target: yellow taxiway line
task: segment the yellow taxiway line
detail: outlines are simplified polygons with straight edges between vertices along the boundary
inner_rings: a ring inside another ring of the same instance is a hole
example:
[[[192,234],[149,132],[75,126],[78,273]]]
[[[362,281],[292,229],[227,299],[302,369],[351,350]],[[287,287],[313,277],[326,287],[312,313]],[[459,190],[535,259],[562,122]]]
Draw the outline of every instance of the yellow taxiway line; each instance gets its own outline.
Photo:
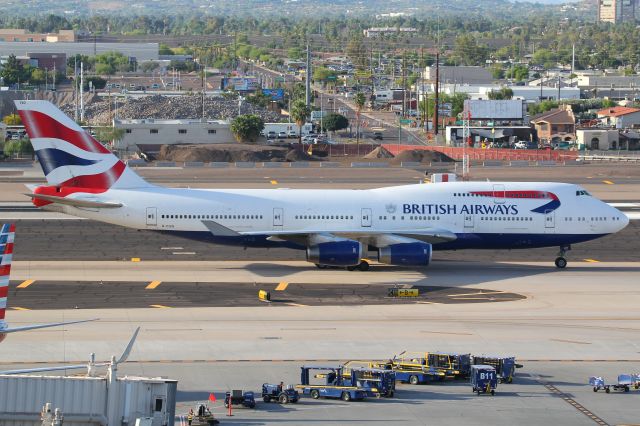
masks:
[[[35,282],[35,280],[25,280],[20,284],[16,287],[21,289],[29,287],[29,286]]]
[[[147,290],[151,290],[156,288],[160,285],[162,281],[152,281],[144,288]]]
[[[275,291],[285,291],[288,286],[288,282],[284,281],[283,281],[278,284],[278,285],[275,289]]]

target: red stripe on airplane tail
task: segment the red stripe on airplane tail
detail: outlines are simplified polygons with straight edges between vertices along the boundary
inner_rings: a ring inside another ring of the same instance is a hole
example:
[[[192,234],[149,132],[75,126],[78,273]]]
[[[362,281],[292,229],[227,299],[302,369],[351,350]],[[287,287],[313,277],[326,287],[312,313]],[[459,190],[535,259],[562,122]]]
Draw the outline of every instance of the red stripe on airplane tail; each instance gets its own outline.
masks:
[[[13,252],[13,249],[14,243],[7,243],[5,247],[4,253],[5,255],[14,253]]]
[[[14,223],[12,223],[11,225],[10,223],[9,232],[15,232],[15,227],[16,227]]]
[[[0,278],[7,277],[10,275],[10,271],[11,265],[9,264],[5,265],[1,265],[0,268]]]
[[[29,136],[31,139],[40,138],[54,138],[64,140],[85,151],[96,153],[110,153],[110,151],[97,141],[88,133],[84,131],[77,131],[69,128],[48,115],[38,111],[28,110],[19,110],[20,116]]]
[[[8,286],[1,286],[0,289],[0,298],[4,298],[7,297],[8,293]]]

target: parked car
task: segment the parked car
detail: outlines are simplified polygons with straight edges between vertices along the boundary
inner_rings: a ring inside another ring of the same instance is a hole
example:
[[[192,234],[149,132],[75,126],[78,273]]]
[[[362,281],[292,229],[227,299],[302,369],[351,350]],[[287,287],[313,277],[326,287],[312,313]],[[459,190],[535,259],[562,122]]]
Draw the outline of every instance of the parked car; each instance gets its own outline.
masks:
[[[382,132],[374,132],[372,136],[372,139],[375,140],[383,140],[383,136]]]
[[[281,132],[278,132],[278,136],[276,136],[280,139],[286,139],[287,137],[287,133],[283,131],[279,131]]]
[[[297,138],[298,136],[297,132],[293,130],[292,130],[288,132],[288,137],[291,138]]]
[[[514,144],[514,149],[527,149],[527,142],[525,141],[519,141]]]
[[[277,133],[274,131],[269,131],[267,134],[267,139],[276,139],[277,137]]]

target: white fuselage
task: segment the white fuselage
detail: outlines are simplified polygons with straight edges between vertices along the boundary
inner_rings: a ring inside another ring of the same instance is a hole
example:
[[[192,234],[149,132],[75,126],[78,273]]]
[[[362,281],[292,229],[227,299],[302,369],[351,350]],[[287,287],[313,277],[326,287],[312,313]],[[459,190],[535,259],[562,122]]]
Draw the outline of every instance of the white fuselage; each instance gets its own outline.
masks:
[[[211,233],[210,223],[214,222],[241,235],[351,233],[412,235],[428,229],[443,230],[460,236],[480,235],[482,241],[490,242],[486,248],[508,248],[553,246],[583,241],[619,231],[628,223],[627,217],[616,209],[589,195],[579,186],[561,183],[483,182],[454,182],[437,184],[421,184],[363,190],[262,189],[232,190],[175,189],[159,187],[121,190],[112,189],[95,197],[107,202],[112,200],[122,203],[123,207],[112,209],[89,209],[64,206],[65,213],[137,229],[199,233]],[[479,239],[459,238],[458,244],[444,244],[441,248],[483,248]],[[560,202],[544,211],[534,212],[555,199]],[[538,198],[530,196],[531,192],[544,194]]]

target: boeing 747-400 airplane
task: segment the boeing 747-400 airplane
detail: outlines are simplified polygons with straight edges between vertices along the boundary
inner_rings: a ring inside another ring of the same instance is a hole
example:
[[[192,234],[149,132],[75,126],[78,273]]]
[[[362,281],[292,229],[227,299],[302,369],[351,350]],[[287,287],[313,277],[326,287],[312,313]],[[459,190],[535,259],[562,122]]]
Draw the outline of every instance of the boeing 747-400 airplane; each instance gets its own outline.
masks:
[[[67,214],[137,229],[170,232],[184,237],[221,243],[263,247],[283,245],[306,250],[307,260],[321,268],[333,266],[367,269],[369,264],[363,260],[368,249],[376,250],[380,263],[421,267],[429,265],[434,250],[489,249],[523,249],[537,247],[560,247],[554,264],[563,269],[567,263],[565,255],[573,244],[591,240],[620,231],[629,223],[626,215],[592,196],[579,185],[551,182],[456,182],[437,184],[418,184],[366,190],[257,189],[197,189],[167,188],[150,184],[140,177],[71,119],[47,101],[16,101],[16,105],[46,177],[47,185],[35,187],[31,196],[35,205],[45,209],[55,206]]]

